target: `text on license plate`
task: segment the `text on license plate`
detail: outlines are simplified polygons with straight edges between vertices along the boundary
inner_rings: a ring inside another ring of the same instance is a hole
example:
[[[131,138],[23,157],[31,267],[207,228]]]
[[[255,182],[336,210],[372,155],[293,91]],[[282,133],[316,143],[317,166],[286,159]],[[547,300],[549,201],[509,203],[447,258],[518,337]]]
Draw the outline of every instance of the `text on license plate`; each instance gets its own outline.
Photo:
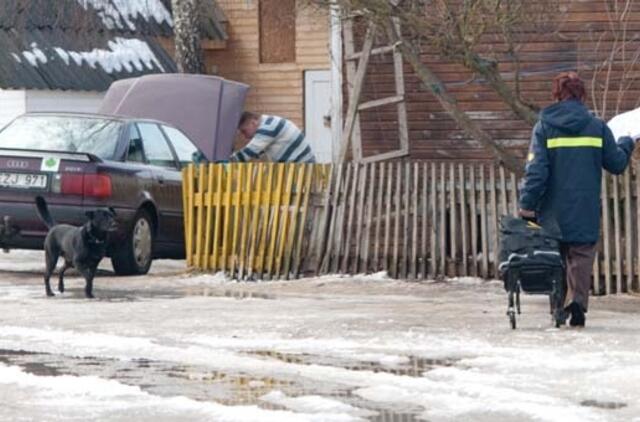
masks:
[[[12,173],[11,173],[0,172],[0,187],[28,188],[45,188],[47,184],[47,175],[41,174]]]

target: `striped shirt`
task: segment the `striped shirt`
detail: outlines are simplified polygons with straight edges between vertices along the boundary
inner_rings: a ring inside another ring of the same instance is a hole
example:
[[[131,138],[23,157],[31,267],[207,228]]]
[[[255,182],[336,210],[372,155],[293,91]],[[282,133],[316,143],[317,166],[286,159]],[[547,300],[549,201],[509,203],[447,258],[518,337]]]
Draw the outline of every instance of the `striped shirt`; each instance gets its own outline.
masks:
[[[256,133],[249,143],[243,148],[234,153],[231,157],[231,161],[245,162],[250,160],[259,158],[264,154],[269,161],[283,163],[314,163],[315,159],[314,155],[309,144],[305,139],[304,133],[292,122],[282,117],[274,116],[262,115],[258,129]]]

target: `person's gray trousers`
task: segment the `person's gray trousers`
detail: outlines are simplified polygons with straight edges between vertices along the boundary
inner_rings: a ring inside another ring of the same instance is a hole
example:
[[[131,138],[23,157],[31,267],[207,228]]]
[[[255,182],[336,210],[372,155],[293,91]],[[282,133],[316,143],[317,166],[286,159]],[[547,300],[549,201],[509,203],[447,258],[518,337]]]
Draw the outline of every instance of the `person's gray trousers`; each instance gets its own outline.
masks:
[[[573,301],[581,306],[584,312],[587,312],[592,273],[597,244],[592,243],[586,244],[570,244],[566,243],[561,245],[561,250],[566,266],[566,280],[567,288],[564,305],[566,309]]]

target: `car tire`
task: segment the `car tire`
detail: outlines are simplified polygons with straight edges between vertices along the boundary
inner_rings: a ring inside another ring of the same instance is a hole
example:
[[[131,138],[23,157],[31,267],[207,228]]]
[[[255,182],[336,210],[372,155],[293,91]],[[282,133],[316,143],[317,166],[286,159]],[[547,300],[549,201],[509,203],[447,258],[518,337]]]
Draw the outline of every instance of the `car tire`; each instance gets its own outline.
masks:
[[[114,270],[117,275],[142,275],[147,274],[151,266],[153,257],[152,252],[153,247],[154,229],[150,215],[147,210],[139,210],[135,216],[132,227],[125,241],[123,246],[114,251],[111,259]]]

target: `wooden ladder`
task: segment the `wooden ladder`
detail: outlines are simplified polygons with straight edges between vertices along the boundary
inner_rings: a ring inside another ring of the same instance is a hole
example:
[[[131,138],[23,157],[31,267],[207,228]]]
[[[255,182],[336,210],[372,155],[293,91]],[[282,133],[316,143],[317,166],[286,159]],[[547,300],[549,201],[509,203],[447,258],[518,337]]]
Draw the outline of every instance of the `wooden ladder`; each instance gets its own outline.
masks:
[[[397,44],[373,48],[376,31],[375,26],[369,24],[365,36],[362,51],[355,53],[353,27],[353,18],[349,18],[344,21],[343,32],[347,78],[349,97],[344,127],[341,140],[340,161],[345,161],[349,143],[352,145],[352,159],[357,162],[372,162],[407,156],[409,151],[408,129],[402,54],[399,50]],[[392,104],[396,104],[398,116],[399,149],[371,156],[363,157],[359,112]],[[395,95],[360,103],[364,81],[371,55],[380,55],[392,52],[394,64]],[[398,18],[392,18],[398,32],[400,32],[400,23]]]

